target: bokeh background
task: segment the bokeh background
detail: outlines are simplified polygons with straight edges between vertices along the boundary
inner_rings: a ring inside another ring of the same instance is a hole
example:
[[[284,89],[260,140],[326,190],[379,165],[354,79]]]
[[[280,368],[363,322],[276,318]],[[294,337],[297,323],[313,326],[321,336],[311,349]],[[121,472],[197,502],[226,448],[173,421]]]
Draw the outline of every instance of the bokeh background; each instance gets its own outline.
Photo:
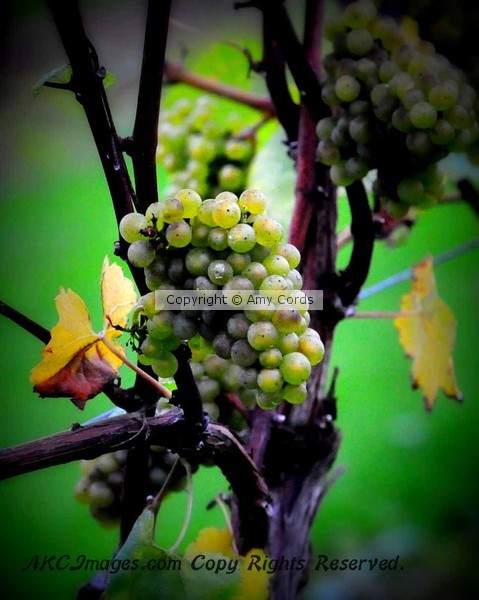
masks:
[[[479,419],[478,345],[479,250],[460,255],[436,269],[439,292],[458,317],[455,370],[466,399],[463,406],[440,396],[432,414],[425,413],[420,392],[410,390],[409,362],[403,355],[395,328],[389,320],[350,320],[339,325],[332,362],[341,368],[337,387],[342,445],[336,465],[345,468],[323,503],[313,528],[313,551],[334,558],[400,557],[405,570],[392,573],[314,573],[303,599],[410,598],[467,598],[478,583],[475,561],[479,539],[477,434]],[[3,4],[0,117],[1,121],[0,298],[49,328],[57,322],[54,299],[60,287],[72,288],[85,299],[95,324],[101,324],[99,277],[104,254],[110,254],[117,234],[109,194],[83,112],[70,93],[48,89],[33,97],[33,85],[43,74],[65,62],[65,57],[50,17],[41,2],[30,0]],[[87,508],[73,500],[72,489],[79,476],[79,464],[71,463],[0,483],[1,588],[7,598],[73,598],[75,589],[93,574],[86,572],[21,571],[34,555],[84,554],[90,558],[110,558],[117,542],[117,530],[104,530],[89,516]],[[230,0],[203,2],[175,0],[168,54],[201,72],[256,91],[264,89],[260,77],[247,75],[247,64],[240,53],[222,42],[231,41],[257,50],[260,21],[255,11],[233,12]],[[0,446],[5,447],[67,429],[73,421],[85,421],[110,407],[106,397],[96,397],[81,414],[67,399],[40,399],[30,390],[29,371],[39,360],[41,344],[6,319],[0,320]],[[102,62],[118,79],[108,93],[120,135],[128,135],[132,128],[142,46],[144,2],[130,0],[98,0],[83,3],[85,24]],[[395,250],[378,243],[367,285],[374,284],[424,258],[447,250],[478,236],[477,221],[468,205],[444,205],[423,215],[406,243]],[[286,225],[292,207],[293,169],[283,156],[280,134],[271,126],[260,136],[264,147],[252,175],[254,183],[267,188],[271,195],[270,212]],[[203,525],[225,526],[220,510],[206,511],[208,501],[228,485],[215,469],[202,469],[195,477],[195,508],[185,544],[192,540]],[[165,546],[174,541],[184,518],[185,492],[168,498],[158,520],[158,542]],[[401,283],[361,302],[361,310],[397,310],[409,283]],[[479,183],[478,169],[461,156],[443,164],[449,179],[465,174]],[[456,3],[465,18],[456,26],[461,34],[469,21],[468,3]],[[165,94],[165,102],[192,91],[179,86]],[[348,221],[344,199],[340,199],[340,227]],[[249,123],[255,120],[254,112],[238,110]],[[298,20],[301,3],[291,3]],[[340,255],[340,264],[347,263],[347,249]],[[123,370],[125,384],[132,378]]]

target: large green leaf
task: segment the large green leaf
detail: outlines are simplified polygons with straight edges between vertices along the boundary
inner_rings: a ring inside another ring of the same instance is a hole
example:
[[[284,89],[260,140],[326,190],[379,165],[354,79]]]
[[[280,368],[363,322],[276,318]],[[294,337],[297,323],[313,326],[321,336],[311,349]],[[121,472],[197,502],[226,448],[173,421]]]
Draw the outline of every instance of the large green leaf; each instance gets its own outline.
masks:
[[[208,553],[201,554],[189,560],[160,548],[154,542],[155,519],[152,511],[147,507],[139,517],[125,543],[111,564],[107,590],[108,600],[157,600],[161,598],[168,600],[227,600],[231,598],[237,593],[241,580],[239,569],[239,560],[231,559],[220,554]]]

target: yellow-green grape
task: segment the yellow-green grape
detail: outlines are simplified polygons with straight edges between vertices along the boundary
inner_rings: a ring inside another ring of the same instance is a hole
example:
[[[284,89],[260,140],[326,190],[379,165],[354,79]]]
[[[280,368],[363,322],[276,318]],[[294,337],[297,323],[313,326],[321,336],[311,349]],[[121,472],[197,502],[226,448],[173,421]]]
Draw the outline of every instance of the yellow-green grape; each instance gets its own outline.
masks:
[[[251,325],[248,331],[247,338],[250,345],[256,350],[263,351],[276,346],[279,336],[277,329],[271,322],[265,321],[259,321]]]
[[[223,188],[227,188],[237,190],[243,185],[244,175],[242,169],[232,164],[227,164],[222,166],[218,173],[218,185]]]
[[[294,352],[298,349],[299,343],[299,338],[296,332],[291,332],[289,333],[284,333],[280,334],[277,344],[279,351],[284,355]]]
[[[170,223],[181,220],[183,216],[184,211],[182,203],[177,198],[171,197],[172,198],[167,198],[163,204],[162,218],[165,223]]]
[[[306,400],[307,396],[307,389],[305,383],[300,384],[296,385],[287,384],[282,390],[282,395],[285,400],[292,404],[301,404]]]
[[[260,286],[264,279],[268,276],[268,272],[266,268],[263,264],[256,262],[252,262],[242,270],[241,274],[246,277],[252,282],[255,289],[259,289]]]
[[[150,292],[141,297],[137,303],[136,308],[138,309],[150,319],[157,313],[156,307],[155,296],[155,292]]]
[[[114,500],[114,496],[110,488],[104,482],[100,481],[93,481],[90,485],[88,492],[90,500],[90,503],[94,506],[103,508],[109,506]]]
[[[281,352],[278,348],[271,348],[271,349],[261,352],[259,356],[259,361],[262,366],[266,368],[271,369],[275,368],[279,366],[282,360],[283,356]]]
[[[297,385],[306,381],[309,377],[311,373],[311,364],[306,356],[299,352],[293,352],[283,357],[280,367],[281,374],[286,382],[290,384]]]
[[[276,311],[272,319],[272,321],[279,333],[293,333],[297,328],[300,324],[301,320],[301,316],[298,310],[294,308],[288,308],[286,309],[281,309]]]
[[[279,222],[266,216],[260,215],[254,222],[253,227],[256,237],[256,241],[260,244],[266,246],[272,246],[281,242],[284,235],[284,231],[283,228]]]
[[[192,230],[189,224],[182,220],[180,221],[176,221],[168,225],[165,235],[168,242],[171,246],[178,248],[182,248],[187,246],[191,242],[192,236]]]
[[[139,232],[142,230],[146,230],[149,225],[148,219],[143,214],[137,213],[129,213],[121,219],[119,226],[119,231],[121,235],[129,244],[141,240],[145,240],[149,237]]]
[[[282,256],[273,253],[264,258],[263,264],[266,268],[269,275],[275,275],[286,276],[291,269],[290,265],[286,258]]]
[[[247,367],[253,365],[257,360],[259,355],[257,351],[249,344],[247,340],[243,339],[239,339],[234,342],[231,348],[231,360],[236,364],[243,367]]]
[[[192,234],[191,245],[195,247],[204,248],[209,246],[209,235],[212,228],[203,223],[198,219],[198,221],[195,217],[192,221]]]
[[[147,330],[151,338],[161,340],[167,338],[173,334],[173,330],[174,314],[170,311],[166,310],[162,310],[151,317],[147,322]]]
[[[185,258],[185,264],[188,271],[193,275],[198,276],[207,274],[209,266],[214,259],[213,253],[208,248],[194,248],[189,250]]]
[[[228,248],[228,232],[220,227],[216,227],[209,230],[208,235],[207,241],[209,246],[214,250],[219,252]]]
[[[147,209],[145,213],[145,217],[147,218],[149,224],[155,227],[159,232],[163,226],[162,216],[163,204],[159,202],[155,202],[150,205]]]
[[[264,212],[266,208],[266,197],[264,193],[259,190],[252,188],[246,190],[240,195],[239,200],[239,205],[242,211],[247,212],[253,214],[260,214]]]
[[[173,376],[176,372],[178,367],[178,362],[175,356],[170,352],[166,352],[160,358],[156,358],[152,363],[152,368],[155,373],[159,376],[164,378],[168,378]]]
[[[164,354],[165,350],[162,340],[160,340],[157,338],[147,337],[142,343],[140,347],[141,355],[151,359],[156,359],[160,357]]]
[[[211,404],[220,393],[221,389],[219,382],[214,379],[206,378],[197,381],[197,387],[203,402],[208,404],[204,408],[211,420],[216,420],[218,417],[218,409],[215,404]]]
[[[271,394],[263,392],[258,392],[257,394],[256,401],[259,407],[265,410],[273,410],[278,407],[282,400],[280,393],[273,393]]]
[[[127,252],[128,260],[132,265],[136,267],[143,268],[148,267],[152,263],[156,256],[154,248],[146,241],[134,241],[129,247]]]
[[[225,144],[225,153],[228,159],[236,161],[245,161],[251,158],[253,151],[253,144],[249,141],[236,138],[230,138]]]
[[[237,202],[226,200],[216,200],[212,210],[213,221],[214,221],[216,225],[225,229],[230,229],[239,223],[241,216],[241,210]]]
[[[263,392],[270,393],[275,393],[280,391],[283,386],[284,382],[283,378],[279,369],[277,368],[266,368],[261,370],[258,374],[257,381],[259,387]]]
[[[279,255],[285,258],[289,262],[290,269],[294,269],[299,265],[301,258],[300,252],[294,245],[287,243],[281,243],[271,248],[271,254],[275,255]]]
[[[216,199],[206,199],[201,205],[198,212],[198,219],[203,223],[211,227],[215,227],[216,225],[213,216],[213,209],[216,204]]]
[[[211,282],[217,285],[221,286],[228,282],[233,276],[233,269],[231,265],[226,261],[222,260],[215,260],[210,263],[207,272]]]
[[[302,334],[299,338],[298,350],[305,355],[308,359],[312,366],[314,366],[320,362],[323,358],[325,350],[324,345],[320,338],[306,334]]]
[[[195,191],[191,189],[182,189],[175,194],[175,197],[182,203],[183,209],[183,218],[191,218],[197,215],[202,202],[200,195]]]
[[[242,253],[246,253],[253,249],[257,240],[257,229],[247,224],[240,223],[229,230],[228,235],[228,246],[235,252]]]

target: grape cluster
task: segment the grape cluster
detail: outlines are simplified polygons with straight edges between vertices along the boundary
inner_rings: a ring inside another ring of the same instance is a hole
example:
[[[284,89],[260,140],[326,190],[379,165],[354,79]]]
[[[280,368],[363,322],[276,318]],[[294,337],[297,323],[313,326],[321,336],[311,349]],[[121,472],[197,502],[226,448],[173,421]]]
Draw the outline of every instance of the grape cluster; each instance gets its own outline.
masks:
[[[216,106],[208,96],[202,96],[194,104],[186,99],[180,99],[167,111],[162,111],[162,119],[159,129],[159,141],[157,149],[157,162],[163,166],[171,176],[172,183],[168,191],[171,195],[183,188],[191,188],[197,190],[200,195],[208,197],[215,196],[224,188],[236,192],[244,188],[247,170],[253,157],[255,145],[255,141],[252,135],[245,137],[233,132],[237,127],[234,121],[235,115],[230,115],[228,126],[222,126],[215,117]]]
[[[77,483],[74,489],[74,495],[79,502],[89,505],[91,514],[102,526],[113,527],[119,524],[121,513],[121,496],[124,478],[127,450],[121,450],[105,454],[94,460],[81,460],[82,477]],[[176,456],[163,447],[157,446],[150,446],[149,471],[149,494],[156,495],[160,490],[164,483],[176,460]],[[186,469],[179,461],[174,469],[167,487],[167,492],[180,491],[186,487]],[[198,466],[192,465],[192,471],[197,470]]]
[[[130,213],[120,221],[120,233],[129,244],[128,259],[135,266],[144,268],[146,285],[152,291],[141,298],[139,306],[146,318],[146,336],[140,347],[139,361],[150,366],[159,377],[172,377],[177,370],[177,360],[172,351],[187,340],[192,352],[192,368],[202,399],[212,404],[222,392],[234,392],[249,406],[257,405],[269,409],[274,408],[283,400],[300,404],[306,397],[306,382],[313,366],[323,358],[324,348],[318,333],[308,327],[310,321],[305,294],[301,291],[302,279],[296,268],[300,261],[300,253],[293,245],[283,242],[284,233],[281,224],[266,214],[266,198],[260,190],[248,189],[238,197],[231,192],[222,192],[214,198],[203,200],[194,190],[184,189],[163,202],[150,205],[145,214]],[[220,310],[162,310],[155,305],[155,291],[160,289],[199,290],[258,290],[269,295],[279,290],[296,304],[294,308],[266,308],[247,310]]]
[[[436,53],[432,45],[422,40],[410,28],[400,27],[392,18],[378,16],[374,4],[368,0],[361,0],[347,6],[343,13],[327,27],[325,34],[333,45],[333,52],[323,59],[326,76],[322,90],[323,101],[332,108],[332,115],[321,119],[317,125],[318,144],[317,159],[329,167],[332,181],[337,185],[346,186],[362,178],[372,169],[378,169],[374,192],[384,207],[395,217],[402,217],[411,205],[429,207],[441,192],[441,180],[436,163],[450,152],[462,150],[478,137],[479,127],[474,110],[475,92],[465,81],[465,76],[444,57]]]

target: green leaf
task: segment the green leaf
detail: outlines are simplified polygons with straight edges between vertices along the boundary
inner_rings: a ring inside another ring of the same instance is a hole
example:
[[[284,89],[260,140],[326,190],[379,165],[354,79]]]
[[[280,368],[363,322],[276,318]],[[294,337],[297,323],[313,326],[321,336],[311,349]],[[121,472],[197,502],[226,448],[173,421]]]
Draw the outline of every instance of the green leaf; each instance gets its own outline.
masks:
[[[194,557],[191,561],[160,548],[154,542],[155,519],[152,511],[147,507],[139,517],[125,543],[116,556],[110,563],[107,591],[108,600],[157,600],[163,598],[170,600],[231,600],[238,591],[241,581],[241,574],[239,568],[239,559],[231,559],[220,554],[206,553]]]
[[[125,543],[110,565],[110,572],[108,580],[107,592],[109,600],[156,600],[160,598],[167,598],[173,600],[186,600],[185,590],[181,573],[183,558],[169,553],[155,545],[153,540],[155,520],[153,513],[150,509],[146,508],[136,522]]]
[[[116,84],[116,77],[112,72],[108,71],[106,71],[106,73],[103,79],[104,88],[106,89]]]
[[[278,127],[276,131],[264,144],[257,153],[250,168],[248,180],[248,187],[257,188],[263,191],[269,200],[268,211],[271,216],[280,221],[286,231],[289,227],[295,196],[296,173],[292,159],[287,154],[287,148],[284,143],[285,135],[282,129]]]
[[[33,88],[33,92],[34,96],[37,96],[46,83],[63,84],[69,84],[72,74],[72,70],[71,65],[65,64],[52,70],[42,76],[35,84]]]

